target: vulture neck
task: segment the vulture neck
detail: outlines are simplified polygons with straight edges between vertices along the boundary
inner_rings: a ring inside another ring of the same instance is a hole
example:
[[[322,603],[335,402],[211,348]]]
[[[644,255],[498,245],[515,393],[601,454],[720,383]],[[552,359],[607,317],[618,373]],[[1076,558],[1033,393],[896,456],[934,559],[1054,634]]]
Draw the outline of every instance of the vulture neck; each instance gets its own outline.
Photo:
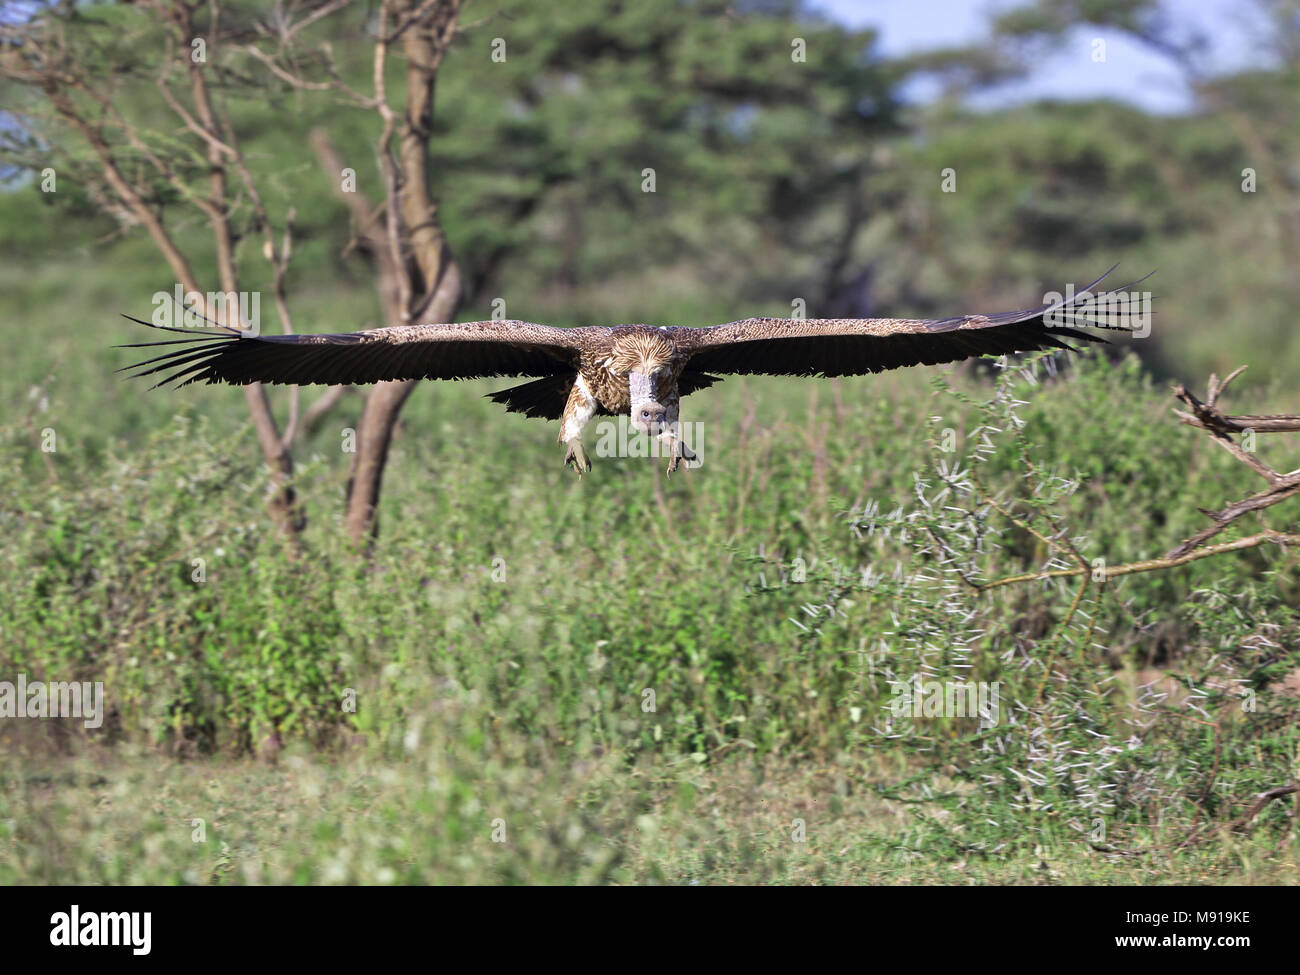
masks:
[[[629,389],[632,415],[635,416],[639,406],[656,401],[656,392],[654,376],[634,371],[629,374]]]

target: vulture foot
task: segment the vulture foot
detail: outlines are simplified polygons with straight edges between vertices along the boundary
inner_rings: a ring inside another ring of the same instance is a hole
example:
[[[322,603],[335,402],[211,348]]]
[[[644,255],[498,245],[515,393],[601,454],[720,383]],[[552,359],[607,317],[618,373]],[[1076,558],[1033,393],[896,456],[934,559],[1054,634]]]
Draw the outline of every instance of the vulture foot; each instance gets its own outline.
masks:
[[[583,473],[590,472],[592,468],[592,464],[587,456],[580,440],[575,439],[566,443],[566,452],[564,460],[565,465],[571,465],[580,478]]]
[[[680,440],[673,443],[667,474],[671,474],[678,470],[682,461],[686,461],[685,469],[689,470],[700,466],[697,455]]]

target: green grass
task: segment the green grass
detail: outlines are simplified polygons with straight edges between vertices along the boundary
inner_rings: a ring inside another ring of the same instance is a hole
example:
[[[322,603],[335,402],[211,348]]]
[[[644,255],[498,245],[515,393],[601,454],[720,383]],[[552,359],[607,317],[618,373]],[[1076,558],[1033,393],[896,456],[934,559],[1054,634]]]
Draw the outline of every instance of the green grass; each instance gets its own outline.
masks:
[[[460,738],[454,705],[428,724],[400,760],[359,757],[325,759],[304,749],[289,749],[274,768],[246,762],[176,762],[128,749],[52,763],[38,773],[6,757],[0,777],[0,883],[151,884],[488,883],[839,884],[1295,884],[1300,853],[1293,835],[1222,836],[1185,853],[1112,858],[1048,840],[1006,853],[937,858],[927,851],[935,831],[914,821],[908,808],[880,799],[874,787],[893,770],[850,764],[821,767],[732,759],[707,767],[689,762],[626,765],[613,755],[558,760],[540,767],[522,762],[522,746],[483,753]],[[804,821],[803,839],[794,840],[795,820]]]

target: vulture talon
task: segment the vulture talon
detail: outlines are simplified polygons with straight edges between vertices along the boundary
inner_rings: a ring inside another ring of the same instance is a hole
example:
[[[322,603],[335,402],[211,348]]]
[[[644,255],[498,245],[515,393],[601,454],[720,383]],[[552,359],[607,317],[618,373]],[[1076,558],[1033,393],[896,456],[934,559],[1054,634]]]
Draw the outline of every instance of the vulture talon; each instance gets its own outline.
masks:
[[[571,465],[580,478],[583,473],[591,472],[592,465],[580,441],[574,440],[566,442],[566,452],[564,460],[565,467]]]
[[[681,441],[675,441],[672,447],[670,457],[667,474],[672,474],[680,469],[691,470],[700,466],[697,455]]]

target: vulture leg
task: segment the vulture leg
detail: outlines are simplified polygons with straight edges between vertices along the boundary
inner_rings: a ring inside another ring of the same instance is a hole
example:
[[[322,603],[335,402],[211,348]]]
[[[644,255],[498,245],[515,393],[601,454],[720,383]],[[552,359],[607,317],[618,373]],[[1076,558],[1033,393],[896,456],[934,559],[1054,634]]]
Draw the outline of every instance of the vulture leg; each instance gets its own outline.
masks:
[[[687,460],[687,469],[699,466],[696,454],[687,447],[681,435],[680,420],[680,395],[675,389],[664,399],[665,415],[665,425],[663,431],[657,435],[658,441],[666,445],[669,451],[669,464],[666,472],[670,474],[678,470],[682,460]]]
[[[579,476],[591,470],[592,465],[583,448],[581,438],[584,428],[596,411],[596,401],[582,376],[578,374],[570,390],[567,402],[562,415],[559,442],[567,446],[564,463],[572,466]]]

